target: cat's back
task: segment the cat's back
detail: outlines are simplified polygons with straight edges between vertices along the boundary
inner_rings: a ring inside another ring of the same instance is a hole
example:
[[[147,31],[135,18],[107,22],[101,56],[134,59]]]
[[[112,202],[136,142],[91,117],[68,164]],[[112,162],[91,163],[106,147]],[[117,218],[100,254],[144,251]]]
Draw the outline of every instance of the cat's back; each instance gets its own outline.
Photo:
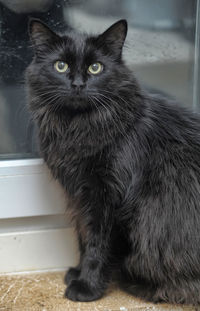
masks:
[[[124,209],[128,215],[127,219],[132,218],[131,228],[135,240],[137,240],[137,246],[134,251],[138,253],[137,261],[133,259],[134,270],[145,278],[147,278],[147,274],[140,263],[143,262],[149,271],[153,271],[155,278],[160,277],[159,270],[153,270],[155,266],[159,266],[160,262],[160,254],[162,254],[163,261],[162,264],[170,271],[172,262],[174,262],[174,258],[184,266],[184,271],[188,270],[193,271],[193,262],[188,259],[187,254],[192,253],[193,258],[199,256],[196,246],[200,241],[200,128],[200,119],[198,115],[186,109],[181,107],[175,103],[156,96],[148,97],[148,103],[146,115],[143,121],[146,126],[143,125],[149,146],[149,151],[145,162],[140,163],[138,176],[128,192]],[[177,245],[179,245],[179,251],[177,254]],[[177,273],[180,272],[177,265]]]
[[[196,113],[189,109],[181,106],[180,104],[173,100],[169,100],[164,97],[157,95],[152,95],[148,98],[147,113],[147,118],[149,118],[149,123],[148,125],[154,139],[156,139],[159,145],[165,146],[166,145],[171,147],[172,149],[174,145],[177,148],[192,150],[193,148],[196,152],[200,152],[200,114]]]
[[[146,179],[146,190],[148,189],[153,190],[167,201],[169,199],[168,195],[171,195],[171,200],[175,193],[179,193],[182,203],[187,202],[191,197],[191,195],[196,197],[196,203],[200,198],[200,115],[182,107],[174,101],[170,101],[160,96],[150,96],[148,99],[146,118],[144,121],[146,124],[146,131],[147,141],[149,145],[147,161],[141,164],[140,168],[142,171],[143,184]],[[151,182],[151,187],[147,187],[148,182]]]

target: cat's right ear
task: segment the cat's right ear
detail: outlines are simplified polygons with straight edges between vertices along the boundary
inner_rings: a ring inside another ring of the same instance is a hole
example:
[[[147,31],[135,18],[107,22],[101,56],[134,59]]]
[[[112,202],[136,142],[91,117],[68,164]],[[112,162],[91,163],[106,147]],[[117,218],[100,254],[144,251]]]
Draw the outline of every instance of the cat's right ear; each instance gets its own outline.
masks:
[[[119,20],[119,21],[115,23],[111,26],[103,33],[97,38],[97,42],[98,42],[100,46],[107,46],[110,51],[114,54],[115,54],[117,58],[120,58],[121,56],[122,50],[127,33],[128,26],[127,25],[127,21],[125,20]]]
[[[58,39],[58,35],[53,32],[47,25],[39,20],[40,19],[31,18],[29,21],[28,29],[29,31],[29,35],[34,48],[36,52],[38,52],[43,51],[45,47],[47,47],[52,44]]]

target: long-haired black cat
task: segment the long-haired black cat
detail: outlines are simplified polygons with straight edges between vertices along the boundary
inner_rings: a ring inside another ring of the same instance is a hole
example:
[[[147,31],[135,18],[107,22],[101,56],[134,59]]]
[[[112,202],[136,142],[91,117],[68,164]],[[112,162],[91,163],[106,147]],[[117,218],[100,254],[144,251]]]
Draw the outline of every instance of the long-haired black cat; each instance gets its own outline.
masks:
[[[143,91],[133,75],[122,60],[122,50],[127,31],[127,24],[125,20],[120,20],[100,35],[89,36],[72,32],[61,34],[54,33],[45,25],[38,20],[31,20],[30,25],[30,35],[34,46],[35,56],[27,71],[27,79],[29,94],[29,106],[38,127],[41,152],[54,177],[59,180],[73,203],[70,207],[76,226],[80,248],[80,264],[75,268],[71,268],[66,276],[67,287],[66,296],[75,301],[90,301],[100,298],[104,293],[111,278],[111,274],[116,269],[121,271],[120,282],[130,292],[149,301],[194,304],[200,303],[200,118],[191,112],[157,96],[150,96]]]

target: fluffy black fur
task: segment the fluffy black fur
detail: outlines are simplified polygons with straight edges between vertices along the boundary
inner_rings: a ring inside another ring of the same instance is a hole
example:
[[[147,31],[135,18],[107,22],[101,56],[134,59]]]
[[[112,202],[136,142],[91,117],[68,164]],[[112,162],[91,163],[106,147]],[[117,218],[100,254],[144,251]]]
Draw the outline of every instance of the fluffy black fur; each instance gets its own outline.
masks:
[[[61,35],[53,32],[45,25],[36,19],[30,22],[30,33],[36,56],[27,71],[30,110],[38,126],[41,152],[54,177],[59,180],[73,203],[71,209],[78,234],[81,254],[79,267],[70,269],[66,276],[67,287],[66,296],[75,301],[92,301],[102,296],[116,267],[121,271],[121,281],[125,288],[134,294],[153,302],[164,302],[194,304],[200,303],[200,117],[180,107],[174,102],[170,102],[155,96],[151,96],[142,91],[133,75],[123,62],[121,55],[127,31],[127,24],[125,20],[120,20],[99,36],[90,36],[69,32]],[[89,65],[97,61],[103,64],[103,71],[97,75],[90,75],[87,70]],[[66,61],[70,66],[65,74],[57,73],[53,64],[58,60]]]

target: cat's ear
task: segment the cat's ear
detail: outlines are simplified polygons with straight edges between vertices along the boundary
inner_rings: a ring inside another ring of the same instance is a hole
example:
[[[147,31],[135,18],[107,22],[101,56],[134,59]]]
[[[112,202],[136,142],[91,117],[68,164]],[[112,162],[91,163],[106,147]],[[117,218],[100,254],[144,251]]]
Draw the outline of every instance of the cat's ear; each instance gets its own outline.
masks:
[[[28,30],[29,28],[29,34],[34,47],[36,51],[40,51],[44,49],[44,47],[46,47],[54,42],[58,39],[58,35],[53,32],[49,27],[38,19],[34,19],[32,17],[29,21],[29,25]]]
[[[111,26],[104,32],[98,37],[99,42],[100,40],[101,45],[106,45],[114,52],[119,56],[121,56],[121,54],[124,43],[127,33],[128,26],[127,25],[127,21],[125,20],[119,20],[119,21],[115,23]]]

